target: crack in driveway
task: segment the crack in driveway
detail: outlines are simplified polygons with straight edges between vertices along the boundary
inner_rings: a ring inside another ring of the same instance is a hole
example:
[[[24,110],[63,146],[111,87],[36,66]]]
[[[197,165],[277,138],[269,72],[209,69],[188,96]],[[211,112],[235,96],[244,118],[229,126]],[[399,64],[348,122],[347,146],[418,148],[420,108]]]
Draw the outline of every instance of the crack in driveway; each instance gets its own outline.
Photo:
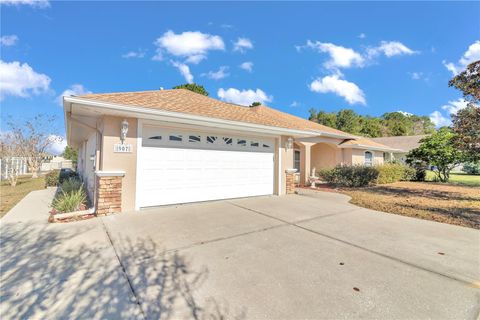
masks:
[[[418,269],[455,281],[459,282],[468,286],[475,285],[470,281],[466,280],[427,268],[392,256],[370,249],[345,240],[307,228],[298,224],[308,221],[315,220],[316,218],[309,219],[292,222],[287,221],[283,219],[273,216],[263,212],[239,205],[235,203],[229,202],[228,203],[234,206],[250,211],[275,220],[280,221],[286,224],[303,230],[332,240],[379,256],[396,262]],[[362,210],[362,208],[357,209],[353,208],[351,210],[344,212],[331,214],[319,217],[318,218],[328,217],[346,213],[351,212]]]

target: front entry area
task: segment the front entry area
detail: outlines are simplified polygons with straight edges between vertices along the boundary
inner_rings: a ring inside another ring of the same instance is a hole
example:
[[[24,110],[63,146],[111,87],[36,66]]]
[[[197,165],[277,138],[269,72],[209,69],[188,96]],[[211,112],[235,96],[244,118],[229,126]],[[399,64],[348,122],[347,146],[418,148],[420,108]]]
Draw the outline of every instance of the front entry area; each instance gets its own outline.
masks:
[[[203,201],[273,194],[274,190],[274,140],[266,138],[239,137],[228,134],[210,133],[160,128],[152,126],[144,126],[142,132],[142,146],[139,150],[138,159],[137,207],[145,207]]]

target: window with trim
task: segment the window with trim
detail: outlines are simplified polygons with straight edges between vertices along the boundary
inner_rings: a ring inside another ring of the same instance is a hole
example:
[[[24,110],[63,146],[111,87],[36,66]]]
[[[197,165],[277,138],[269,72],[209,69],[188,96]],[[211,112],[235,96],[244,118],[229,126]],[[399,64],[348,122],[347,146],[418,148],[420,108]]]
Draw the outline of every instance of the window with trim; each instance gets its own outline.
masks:
[[[170,135],[169,137],[169,141],[180,142],[182,141],[182,135]]]
[[[373,164],[373,153],[369,151],[366,151],[364,154],[364,164],[367,166],[372,166]]]
[[[299,150],[295,150],[294,153],[294,168],[298,171],[296,172],[300,172],[300,152]]]
[[[189,135],[189,139],[188,141],[192,143],[200,143],[201,141],[201,136],[195,135]]]
[[[229,137],[223,137],[223,139],[224,143],[228,145],[232,145],[233,139]]]
[[[237,141],[237,145],[242,146],[246,146],[247,144],[246,140],[244,139],[238,139]]]
[[[207,136],[206,139],[207,143],[213,144],[214,143],[217,141],[217,137],[215,136]]]

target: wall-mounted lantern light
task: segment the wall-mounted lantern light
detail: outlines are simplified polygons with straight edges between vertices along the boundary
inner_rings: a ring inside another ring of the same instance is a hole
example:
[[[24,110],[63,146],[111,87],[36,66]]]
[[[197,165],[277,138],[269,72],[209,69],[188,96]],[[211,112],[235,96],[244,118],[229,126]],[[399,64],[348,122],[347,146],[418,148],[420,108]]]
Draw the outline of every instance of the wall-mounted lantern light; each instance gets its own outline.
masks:
[[[293,147],[293,138],[291,137],[289,137],[286,142],[285,145],[285,147],[288,151],[288,149],[292,149]]]
[[[128,125],[129,127],[128,121],[125,119],[124,119],[121,124],[121,134],[120,139],[121,137],[122,144],[124,144],[128,130]]]

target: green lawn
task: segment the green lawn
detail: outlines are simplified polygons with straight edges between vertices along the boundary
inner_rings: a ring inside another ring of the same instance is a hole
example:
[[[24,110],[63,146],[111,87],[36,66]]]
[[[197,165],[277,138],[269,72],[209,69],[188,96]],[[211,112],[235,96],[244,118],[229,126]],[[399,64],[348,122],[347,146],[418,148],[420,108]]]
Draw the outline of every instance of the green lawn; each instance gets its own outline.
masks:
[[[44,177],[41,177],[34,179],[30,177],[20,177],[17,182],[17,184],[15,187],[11,187],[8,181],[1,181],[0,188],[0,218],[4,215],[31,191],[38,190],[45,188],[45,182]]]
[[[465,185],[470,186],[479,186],[480,188],[480,175],[469,175],[465,173],[450,173],[450,178],[448,183],[453,184]],[[429,181],[434,181],[435,179],[435,174],[431,171],[427,171],[427,175],[426,180]]]

